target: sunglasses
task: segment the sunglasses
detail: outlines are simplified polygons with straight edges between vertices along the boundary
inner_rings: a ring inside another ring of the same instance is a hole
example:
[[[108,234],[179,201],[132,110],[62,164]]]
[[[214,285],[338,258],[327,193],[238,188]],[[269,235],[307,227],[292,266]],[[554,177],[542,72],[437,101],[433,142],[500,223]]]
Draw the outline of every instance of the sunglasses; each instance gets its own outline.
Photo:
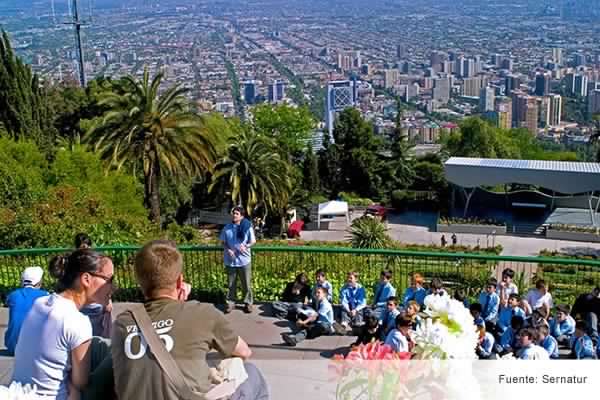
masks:
[[[114,275],[110,276],[111,277],[100,274],[92,272],[88,272],[90,275],[103,279],[106,283],[113,284],[114,280]]]

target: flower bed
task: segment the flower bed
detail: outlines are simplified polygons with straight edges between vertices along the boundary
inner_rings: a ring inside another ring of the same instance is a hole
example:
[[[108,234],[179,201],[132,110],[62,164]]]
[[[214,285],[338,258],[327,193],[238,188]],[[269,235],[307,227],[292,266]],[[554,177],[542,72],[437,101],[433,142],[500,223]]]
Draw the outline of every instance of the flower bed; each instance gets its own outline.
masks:
[[[563,240],[587,242],[600,242],[600,236],[596,227],[590,226],[583,226],[560,224],[555,224],[553,225],[549,225],[546,230],[546,237],[550,239]]]
[[[505,235],[507,231],[506,229],[506,225],[494,220],[485,220],[474,218],[462,219],[464,218],[447,218],[441,217],[438,222],[437,227],[437,232],[469,234],[480,234],[489,235],[493,234],[500,235]]]

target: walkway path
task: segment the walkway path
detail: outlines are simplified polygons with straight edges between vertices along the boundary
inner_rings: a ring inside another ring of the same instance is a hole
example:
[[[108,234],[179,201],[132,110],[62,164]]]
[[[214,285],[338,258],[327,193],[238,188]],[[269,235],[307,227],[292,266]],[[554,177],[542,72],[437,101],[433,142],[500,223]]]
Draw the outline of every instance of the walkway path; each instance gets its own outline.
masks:
[[[483,235],[457,234],[459,244],[473,246],[479,245],[483,247],[499,244],[503,246],[502,255],[523,256],[534,256],[539,255],[540,251],[546,249],[553,251],[569,252],[596,252],[600,255],[600,243],[592,243],[561,241],[542,238],[509,236],[498,236],[494,237]],[[439,245],[442,233],[430,232],[428,227],[388,223],[389,235],[394,239],[408,244],[431,245]],[[304,240],[335,241],[341,241],[348,238],[348,233],[342,230],[337,231],[303,231],[300,237]],[[446,238],[449,242],[451,234],[446,234]]]

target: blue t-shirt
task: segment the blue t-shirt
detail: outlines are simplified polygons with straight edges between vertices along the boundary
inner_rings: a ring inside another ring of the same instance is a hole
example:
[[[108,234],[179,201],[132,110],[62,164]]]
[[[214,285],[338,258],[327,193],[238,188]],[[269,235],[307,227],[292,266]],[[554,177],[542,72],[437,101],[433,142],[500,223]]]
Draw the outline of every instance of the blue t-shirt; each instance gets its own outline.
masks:
[[[48,292],[44,290],[31,287],[25,287],[16,290],[10,293],[7,299],[7,305],[9,308],[9,318],[8,327],[5,333],[5,345],[10,355],[14,355],[22,324],[26,316],[31,309],[36,299],[40,297],[47,296]]]
[[[318,309],[318,317],[317,321],[323,323],[330,325],[334,323],[333,309],[331,303],[327,299],[323,299],[319,304]]]
[[[424,306],[424,300],[427,295],[427,290],[422,287],[412,288],[414,287],[408,287],[405,291],[403,297],[403,304],[406,308],[408,306],[408,302],[413,300],[417,302],[420,306]]]
[[[256,241],[253,229],[249,221],[244,220],[239,224],[230,223],[225,226],[220,235],[220,239],[224,244],[224,265],[231,267],[243,267],[249,265],[251,262],[251,253],[249,247],[243,252],[239,249],[242,244],[247,245]],[[235,252],[233,258],[229,253],[229,248]]]

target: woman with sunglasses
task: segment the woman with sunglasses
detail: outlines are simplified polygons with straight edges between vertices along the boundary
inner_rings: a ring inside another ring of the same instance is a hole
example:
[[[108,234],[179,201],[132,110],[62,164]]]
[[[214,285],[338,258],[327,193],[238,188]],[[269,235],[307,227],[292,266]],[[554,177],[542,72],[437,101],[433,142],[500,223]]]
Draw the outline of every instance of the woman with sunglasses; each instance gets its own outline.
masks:
[[[100,386],[112,389],[112,382],[107,382],[112,376],[108,345],[104,342],[92,336],[92,326],[89,318],[79,312],[82,307],[91,303],[107,304],[113,290],[113,281],[114,267],[110,258],[88,249],[79,249],[67,255],[54,257],[50,263],[49,270],[51,275],[57,279],[56,293],[38,299],[24,321],[15,352],[14,381],[36,385],[38,395],[45,396],[49,399],[78,399],[84,390],[88,391]]]

